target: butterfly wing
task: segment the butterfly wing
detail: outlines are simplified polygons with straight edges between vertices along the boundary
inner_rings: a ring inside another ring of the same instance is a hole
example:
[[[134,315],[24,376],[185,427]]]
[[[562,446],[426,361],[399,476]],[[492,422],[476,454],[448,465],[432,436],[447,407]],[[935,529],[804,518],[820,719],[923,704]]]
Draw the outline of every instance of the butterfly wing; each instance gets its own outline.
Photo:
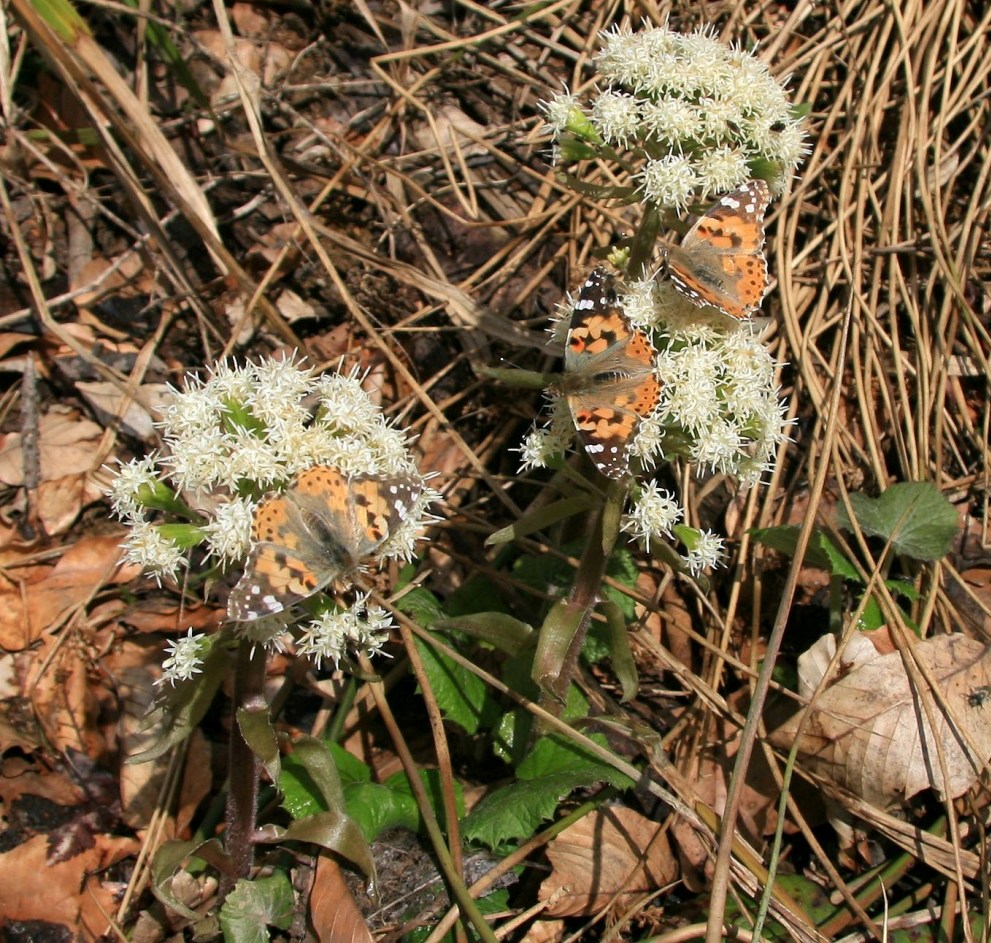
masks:
[[[753,180],[721,198],[699,219],[678,246],[669,247],[667,254],[667,271],[675,287],[696,305],[714,305],[728,315],[741,320],[749,317],[759,308],[767,288],[768,272],[765,253],[764,216],[770,200],[769,188],[764,180]]]
[[[610,478],[620,478],[629,471],[629,450],[642,418],[651,413],[659,401],[660,384],[654,373],[656,352],[646,334],[632,326],[619,305],[612,278],[601,269],[595,269],[582,287],[572,318],[565,355],[565,375],[558,389],[564,394],[580,439],[587,453],[602,474]]]
[[[382,545],[410,515],[422,490],[422,483],[409,476],[356,476],[348,479],[338,469],[328,466],[316,466],[301,474],[293,493],[294,499],[306,518],[309,530],[321,545],[339,547],[343,563],[349,568],[357,567],[363,559],[378,550]]]
[[[256,509],[253,521],[253,546],[246,562],[243,575],[231,592],[228,601],[228,615],[234,621],[249,621],[281,612],[327,585],[340,569],[315,540],[307,527],[303,516],[288,492],[265,499]]]
[[[255,511],[252,527],[254,544],[245,566],[244,574],[232,591],[228,603],[228,617],[237,621],[248,621],[281,612],[325,587],[342,574],[358,568],[363,558],[375,552],[412,510],[423,486],[411,477],[378,478],[367,476],[349,478],[332,466],[314,466],[299,473],[283,493],[264,500]]]

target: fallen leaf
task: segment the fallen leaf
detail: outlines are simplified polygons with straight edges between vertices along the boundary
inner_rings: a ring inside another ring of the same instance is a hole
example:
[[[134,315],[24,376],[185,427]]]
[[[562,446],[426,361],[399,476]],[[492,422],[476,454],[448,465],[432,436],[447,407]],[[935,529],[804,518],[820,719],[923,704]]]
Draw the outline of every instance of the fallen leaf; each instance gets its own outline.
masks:
[[[47,630],[57,625],[78,606],[95,595],[102,586],[128,582],[140,572],[140,566],[120,564],[120,535],[104,535],[83,539],[69,547],[55,566],[18,567],[10,554],[5,555],[4,563],[7,574],[18,576],[17,583],[0,575],[0,646],[8,650],[19,650],[34,642]],[[31,605],[24,605],[28,597]],[[24,561],[31,558],[25,554]]]
[[[55,406],[39,420],[39,436],[41,481],[57,480],[68,475],[85,473],[93,468],[99,439],[104,431],[96,423],[84,418],[75,410],[65,407]],[[0,447],[0,482],[13,486],[24,485],[24,460],[20,433],[11,433],[2,439]]]
[[[549,902],[543,913],[557,917],[592,914],[610,906],[622,908],[631,904],[635,898],[671,883],[676,877],[678,870],[663,826],[628,808],[618,806],[600,809],[568,827],[547,846],[547,857],[554,870],[539,888],[539,900]]]
[[[991,756],[991,729],[980,692],[991,683],[991,655],[986,645],[960,634],[924,639],[914,647],[915,656],[937,683],[945,710],[929,694],[917,692],[911,685],[900,653],[879,654],[870,641],[855,634],[844,654],[838,679],[817,697],[815,709],[800,738],[800,756],[811,769],[882,809],[894,808],[927,787],[955,799],[970,788]],[[820,642],[799,659],[803,691],[810,692],[822,677],[830,642]],[[801,711],[771,734],[772,744],[790,749],[805,711]],[[927,697],[937,725],[934,731],[918,698]],[[943,752],[948,778],[945,783],[937,754],[937,742]]]
[[[38,835],[0,855],[0,914],[9,922],[41,921],[67,927],[67,938],[96,939],[108,929],[108,917],[116,911],[115,899],[116,887],[101,884],[100,873],[110,865],[137,852],[139,844],[135,839],[98,835],[93,847],[66,861],[53,864],[47,863],[48,836]]]
[[[334,860],[322,853],[318,859],[309,900],[309,917],[311,926],[320,943],[370,943],[373,939],[368,927],[349,890],[340,867]]]
[[[76,382],[76,388],[85,398],[99,418],[107,422],[118,417],[124,430],[142,441],[149,441],[154,435],[154,423],[159,416],[154,416],[140,403],[131,397],[127,399],[119,386],[108,381],[92,382],[81,382]],[[164,406],[170,397],[169,388],[166,384],[146,384],[140,387],[141,401],[153,408]]]

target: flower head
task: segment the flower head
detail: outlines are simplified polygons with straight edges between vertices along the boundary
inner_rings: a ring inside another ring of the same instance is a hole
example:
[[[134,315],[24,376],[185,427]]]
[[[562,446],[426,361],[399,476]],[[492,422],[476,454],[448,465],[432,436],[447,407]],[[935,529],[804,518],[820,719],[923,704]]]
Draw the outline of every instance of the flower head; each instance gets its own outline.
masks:
[[[439,496],[419,474],[408,449],[408,436],[388,422],[363,389],[357,372],[318,375],[289,358],[242,365],[218,364],[205,379],[190,378],[184,389],[175,389],[161,416],[163,454],[123,465],[110,490],[115,513],[132,527],[124,546],[126,558],[149,569],[157,579],[176,579],[193,546],[211,563],[226,568],[247,558],[258,532],[265,532],[264,550],[250,556],[247,574],[237,586],[239,619],[262,623],[242,632],[268,647],[279,647],[289,618],[261,619],[269,614],[286,612],[306,595],[287,588],[308,585],[310,594],[341,578],[344,590],[365,564],[389,559],[410,560],[422,528],[432,518],[427,509]],[[155,511],[165,513],[165,520],[150,520]]]
[[[349,608],[325,611],[305,629],[297,644],[297,652],[313,659],[318,668],[324,660],[333,662],[336,669],[352,652],[370,656],[379,653],[387,640],[389,632],[393,625],[391,616],[383,608],[367,605],[368,594],[357,597]]]
[[[753,53],[721,43],[707,27],[686,35],[661,27],[646,26],[640,30],[617,26],[600,33],[601,50],[593,60],[604,87],[584,101],[567,91],[543,105],[549,130],[561,157],[574,160],[593,158],[611,160],[619,176],[617,197],[625,186],[633,186],[644,203],[680,210],[728,191],[755,176],[755,166],[775,168],[769,184],[780,194],[808,151],[800,121],[788,100],[784,86]],[[614,157],[618,152],[627,156],[622,168],[617,166]],[[628,183],[622,180],[623,173],[633,173]],[[575,139],[585,144],[576,148]]]

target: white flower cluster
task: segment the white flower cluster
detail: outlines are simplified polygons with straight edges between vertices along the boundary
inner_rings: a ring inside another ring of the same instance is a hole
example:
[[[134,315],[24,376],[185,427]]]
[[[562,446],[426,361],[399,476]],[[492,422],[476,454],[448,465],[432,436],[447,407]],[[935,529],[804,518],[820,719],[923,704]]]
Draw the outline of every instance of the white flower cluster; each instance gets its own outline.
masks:
[[[167,656],[163,663],[163,676],[154,683],[159,686],[167,684],[173,687],[177,684],[191,679],[202,670],[202,657],[208,644],[207,637],[203,634],[194,634],[191,626],[185,637],[180,636],[177,640],[166,641]]]
[[[753,177],[756,163],[767,169],[763,174],[780,193],[808,151],[804,130],[780,83],[752,53],[720,43],[707,28],[685,35],[660,27],[646,27],[640,30],[617,26],[601,33],[602,48],[594,62],[606,87],[588,104],[566,92],[543,104],[547,125],[554,138],[559,158],[574,159],[589,156],[589,147],[600,158],[624,153],[634,158],[636,169],[630,182],[644,201],[684,212],[689,205],[728,191]]]
[[[625,315],[634,326],[649,333],[656,352],[655,372],[660,384],[660,399],[654,411],[640,421],[630,448],[636,477],[649,478],[664,464],[678,458],[738,480],[743,487],[755,485],[773,467],[778,446],[786,439],[783,402],[774,383],[777,365],[749,324],[733,321],[722,314],[702,312],[669,287],[650,279],[630,282],[619,301]],[[649,547],[651,539],[670,539],[683,513],[674,496],[659,490],[654,480],[634,488],[622,528]],[[546,424],[531,429],[520,448],[522,470],[545,467],[568,449],[574,439],[575,427],[563,397],[553,396]],[[717,536],[695,530],[683,564],[693,573],[719,562],[722,545]]]
[[[113,512],[131,527],[123,546],[126,561],[138,563],[159,580],[176,580],[191,547],[200,546],[222,568],[245,557],[251,546],[253,513],[261,496],[290,480],[298,472],[316,465],[332,465],[348,476],[421,478],[409,453],[406,434],[389,424],[363,388],[358,373],[317,375],[290,360],[268,359],[256,364],[215,366],[205,380],[191,378],[184,390],[173,389],[160,423],[164,452],[122,464],[110,489]],[[377,558],[410,559],[417,536],[430,519],[427,507],[440,496],[424,484],[401,524],[377,550]],[[188,680],[197,669],[195,638],[171,643],[165,681]],[[365,608],[367,623],[364,629],[368,652],[378,651],[384,620],[380,611]],[[258,641],[276,647],[286,627],[260,623]],[[311,633],[308,643],[316,657],[338,660],[328,642],[318,649]],[[362,635],[353,625],[344,635],[352,641]],[[358,607],[343,615],[356,622]]]
[[[297,653],[311,658],[319,668],[323,660],[333,661],[336,669],[350,651],[362,651],[370,656],[380,653],[393,624],[392,619],[388,612],[380,607],[367,605],[368,595],[362,595],[355,600],[349,609],[324,612],[305,629],[297,644]]]

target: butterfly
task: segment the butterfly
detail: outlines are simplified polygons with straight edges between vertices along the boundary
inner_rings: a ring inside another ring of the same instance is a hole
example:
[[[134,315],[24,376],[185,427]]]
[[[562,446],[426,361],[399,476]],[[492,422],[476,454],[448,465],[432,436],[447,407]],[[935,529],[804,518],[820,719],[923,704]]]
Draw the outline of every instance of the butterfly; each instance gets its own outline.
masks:
[[[612,276],[600,268],[595,268],[580,288],[567,337],[563,375],[552,390],[564,397],[585,450],[599,471],[608,478],[617,479],[629,472],[630,449],[642,420],[658,406],[661,385],[654,371],[657,353],[645,332],[633,327],[620,306]]]
[[[249,621],[280,612],[323,588],[339,576],[358,569],[363,559],[375,553],[411,513],[422,491],[422,484],[410,476],[381,477],[365,476],[349,477],[333,466],[319,465],[300,471],[284,491],[264,499],[255,509],[252,524],[253,545],[242,577],[228,596],[228,617],[234,621]]]
[[[675,288],[698,306],[711,305],[733,318],[742,320],[751,317],[759,308],[767,288],[768,272],[765,253],[764,216],[770,201],[768,183],[754,179],[722,197],[701,216],[677,246],[664,247],[665,267]]]

